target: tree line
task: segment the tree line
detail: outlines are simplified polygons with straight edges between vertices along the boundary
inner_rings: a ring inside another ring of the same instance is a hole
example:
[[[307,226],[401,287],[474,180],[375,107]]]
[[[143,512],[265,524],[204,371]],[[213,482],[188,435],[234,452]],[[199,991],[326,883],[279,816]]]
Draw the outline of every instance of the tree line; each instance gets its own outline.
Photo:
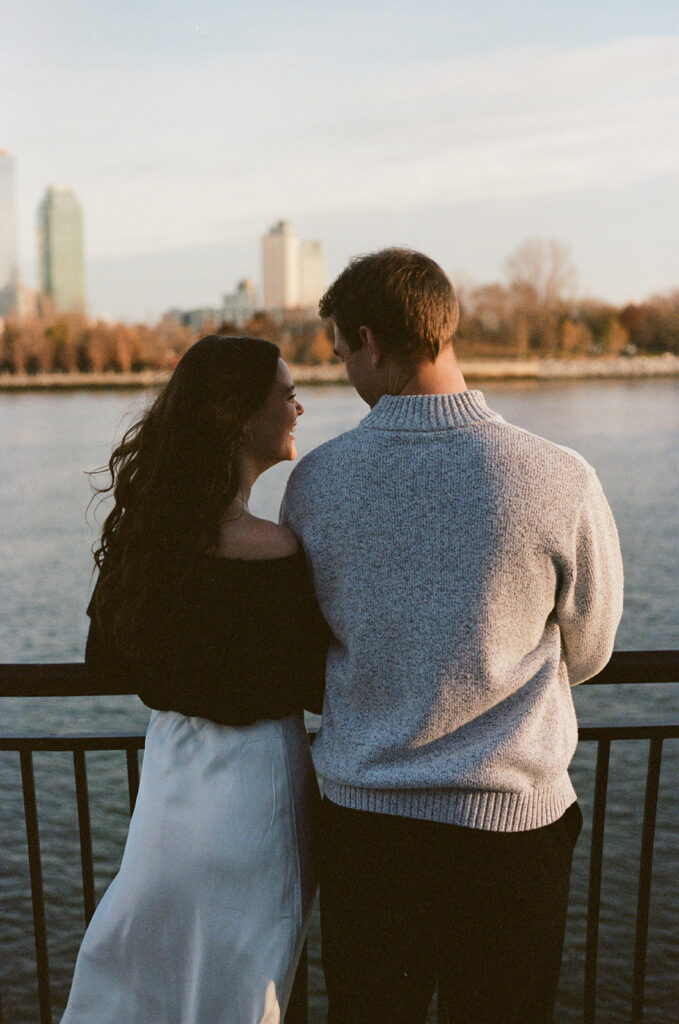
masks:
[[[620,307],[591,298],[575,299],[576,273],[567,248],[556,241],[527,240],[506,262],[508,282],[477,286],[463,284],[457,288],[461,303],[461,317],[456,348],[461,357],[492,357],[519,358],[542,357],[562,358],[670,353],[679,354],[679,287],[666,295],[657,295],[642,303],[629,303]]]
[[[64,373],[131,373],[147,370],[172,370],[184,352],[200,337],[207,334],[246,335],[261,337],[279,343],[284,359],[295,364],[322,364],[333,359],[333,344],[320,320],[287,323],[275,320],[265,313],[257,313],[241,327],[224,320],[220,323],[205,321],[200,332],[170,316],[162,318],[156,325],[94,322],[79,314],[54,314],[44,317],[6,318],[0,338],[0,373],[25,375]]]
[[[461,313],[455,348],[462,358],[562,358],[670,353],[679,354],[679,289],[638,304],[631,303],[619,307],[593,299],[575,299],[575,271],[566,248],[558,242],[528,240],[506,261],[507,282],[481,285],[457,282]],[[8,317],[1,329],[0,372],[16,374],[129,372],[172,369],[186,349],[200,336],[210,333],[255,335],[278,343],[285,361],[298,365],[319,365],[333,360],[333,344],[321,321],[294,314],[275,318],[261,311],[240,327],[225,321],[218,323],[203,322],[200,332],[169,315],[155,325],[94,322],[81,315],[54,313],[20,319]]]

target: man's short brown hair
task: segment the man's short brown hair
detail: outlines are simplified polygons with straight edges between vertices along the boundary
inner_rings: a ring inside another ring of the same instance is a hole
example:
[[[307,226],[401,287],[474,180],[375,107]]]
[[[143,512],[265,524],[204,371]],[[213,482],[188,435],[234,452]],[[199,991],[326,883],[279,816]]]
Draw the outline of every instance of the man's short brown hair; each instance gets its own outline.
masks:
[[[333,320],[352,352],[363,345],[358,329],[363,325],[369,328],[388,354],[406,363],[417,363],[425,360],[434,361],[441,350],[452,342],[459,319],[459,307],[452,284],[440,266],[422,253],[404,248],[389,248],[375,253],[354,258],[320,299],[319,311],[322,318]]]

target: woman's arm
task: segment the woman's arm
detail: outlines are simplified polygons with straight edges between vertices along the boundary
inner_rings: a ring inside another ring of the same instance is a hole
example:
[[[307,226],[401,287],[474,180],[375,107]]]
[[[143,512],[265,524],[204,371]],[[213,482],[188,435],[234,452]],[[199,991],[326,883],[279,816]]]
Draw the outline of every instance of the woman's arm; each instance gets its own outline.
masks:
[[[264,718],[280,718],[303,708],[319,713],[322,707],[326,652],[332,635],[319,610],[307,576],[282,574],[280,579],[234,589],[232,597],[219,579],[208,582],[196,593],[181,635],[168,636],[160,646],[161,656],[150,657],[146,663],[133,663],[119,648],[105,622],[101,623],[96,613],[94,594],[87,611],[91,618],[86,650],[87,670],[106,684],[119,688],[122,683],[151,708],[204,718],[226,725],[247,725]]]

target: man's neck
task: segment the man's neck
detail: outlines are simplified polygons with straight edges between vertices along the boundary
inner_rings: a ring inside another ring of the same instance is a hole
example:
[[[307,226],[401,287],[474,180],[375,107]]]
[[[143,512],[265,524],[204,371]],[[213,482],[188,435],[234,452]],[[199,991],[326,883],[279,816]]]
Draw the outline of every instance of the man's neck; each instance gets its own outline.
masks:
[[[468,389],[451,345],[442,351],[435,362],[424,362],[407,371],[396,371],[390,378],[387,393],[395,395],[421,395],[458,393]]]

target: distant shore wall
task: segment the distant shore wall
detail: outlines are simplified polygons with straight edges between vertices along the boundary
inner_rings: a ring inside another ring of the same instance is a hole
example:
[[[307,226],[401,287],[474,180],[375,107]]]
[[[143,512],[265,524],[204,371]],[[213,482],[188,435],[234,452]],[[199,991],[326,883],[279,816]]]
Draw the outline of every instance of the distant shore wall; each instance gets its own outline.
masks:
[[[668,353],[661,355],[612,358],[508,360],[461,360],[460,365],[465,378],[470,382],[493,381],[539,381],[593,379],[635,379],[669,377],[679,377],[679,356]],[[88,389],[92,390],[150,388],[161,385],[168,379],[168,372],[143,371],[138,373],[120,373],[44,374],[28,375],[0,374],[0,391],[53,390]],[[347,383],[343,364],[332,363],[318,366],[291,366],[291,371],[297,383],[311,385]]]
[[[499,360],[460,361],[462,372],[468,380],[550,380],[606,378],[610,379],[668,377],[679,376],[679,356],[669,353],[656,356],[649,356],[567,359],[540,359],[519,361]]]

